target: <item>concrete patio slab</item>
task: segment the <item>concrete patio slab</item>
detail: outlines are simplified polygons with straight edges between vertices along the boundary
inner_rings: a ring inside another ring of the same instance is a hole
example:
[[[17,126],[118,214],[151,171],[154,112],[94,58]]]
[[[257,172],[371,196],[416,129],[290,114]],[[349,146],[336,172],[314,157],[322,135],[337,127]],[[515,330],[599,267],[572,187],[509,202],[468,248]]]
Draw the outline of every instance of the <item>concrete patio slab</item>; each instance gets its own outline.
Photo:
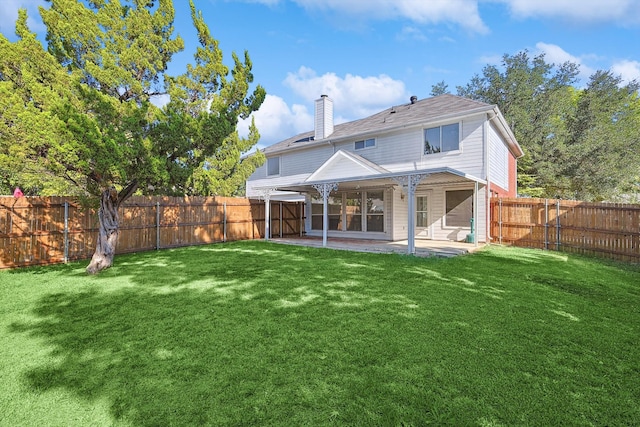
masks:
[[[359,239],[329,238],[327,241],[327,249],[347,250],[359,252],[386,253],[390,253],[407,254],[407,240],[399,241],[391,241]],[[421,257],[428,257],[432,256],[441,257],[450,257],[470,253],[484,246],[484,244],[474,244],[451,241],[444,241],[424,240],[416,239],[416,251],[415,255]],[[307,237],[275,238],[269,240],[276,243],[314,247],[322,247],[322,238],[318,237]]]

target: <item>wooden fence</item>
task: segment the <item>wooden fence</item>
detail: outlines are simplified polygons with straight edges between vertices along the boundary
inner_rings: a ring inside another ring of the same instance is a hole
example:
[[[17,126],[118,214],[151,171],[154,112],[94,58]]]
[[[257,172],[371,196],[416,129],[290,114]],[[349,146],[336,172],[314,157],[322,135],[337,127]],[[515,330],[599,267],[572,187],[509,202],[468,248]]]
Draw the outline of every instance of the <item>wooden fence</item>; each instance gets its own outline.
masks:
[[[491,200],[491,214],[490,231],[493,242],[531,248],[536,248],[594,255],[623,261],[640,262],[640,205],[604,203],[589,203],[577,201],[519,198],[500,198]]]
[[[213,198],[133,197],[120,207],[120,233],[117,246],[117,253],[124,253],[238,240],[264,238],[265,228],[265,203],[249,199],[217,197]],[[56,197],[43,198],[25,197],[18,199],[11,197],[0,197],[0,268],[7,268],[58,263],[91,257],[95,248],[98,228],[98,218],[96,210],[83,207],[71,199]],[[304,228],[304,204],[272,201],[270,205],[270,236],[282,236],[302,235]]]

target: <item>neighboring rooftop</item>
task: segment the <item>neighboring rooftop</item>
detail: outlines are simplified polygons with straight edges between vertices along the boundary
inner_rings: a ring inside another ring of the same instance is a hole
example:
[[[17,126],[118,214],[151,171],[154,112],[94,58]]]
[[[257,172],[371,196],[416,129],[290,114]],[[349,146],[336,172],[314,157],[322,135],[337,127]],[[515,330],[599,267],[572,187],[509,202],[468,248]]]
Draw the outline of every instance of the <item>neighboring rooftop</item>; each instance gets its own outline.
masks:
[[[384,131],[404,126],[417,125],[449,116],[461,115],[473,111],[492,111],[494,106],[486,103],[448,94],[444,94],[435,97],[418,100],[414,96],[409,103],[391,107],[373,115],[362,119],[336,125],[333,132],[325,139],[314,139],[314,130],[299,134],[268,147],[263,151],[267,154],[286,150],[292,147],[300,148],[335,140]]]

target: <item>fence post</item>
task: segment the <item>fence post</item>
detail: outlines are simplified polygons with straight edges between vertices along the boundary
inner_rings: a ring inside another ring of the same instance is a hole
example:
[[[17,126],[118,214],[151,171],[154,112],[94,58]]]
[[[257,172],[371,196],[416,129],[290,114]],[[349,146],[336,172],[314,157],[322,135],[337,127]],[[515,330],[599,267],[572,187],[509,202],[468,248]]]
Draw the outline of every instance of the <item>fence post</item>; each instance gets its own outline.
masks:
[[[556,203],[556,250],[559,251],[560,249],[560,234],[561,236],[560,227],[560,200],[557,200]]]
[[[499,210],[498,214],[499,232],[499,242],[501,246],[502,244],[502,198],[499,198]]]
[[[160,250],[160,203],[158,200],[156,203],[156,250]]]
[[[304,203],[306,202],[300,202],[300,237],[304,236],[303,235],[304,229],[304,223],[305,225],[304,218]]]
[[[223,242],[226,242],[227,240],[227,207],[226,200],[223,204]]]
[[[68,263],[69,255],[69,243],[68,236],[69,228],[68,230],[69,210],[69,205],[68,201],[65,201],[64,204],[64,264]]]
[[[548,223],[549,219],[548,214],[548,199],[545,199],[545,226],[544,231],[545,229],[544,240],[544,249],[548,251],[548,228],[549,224]]]

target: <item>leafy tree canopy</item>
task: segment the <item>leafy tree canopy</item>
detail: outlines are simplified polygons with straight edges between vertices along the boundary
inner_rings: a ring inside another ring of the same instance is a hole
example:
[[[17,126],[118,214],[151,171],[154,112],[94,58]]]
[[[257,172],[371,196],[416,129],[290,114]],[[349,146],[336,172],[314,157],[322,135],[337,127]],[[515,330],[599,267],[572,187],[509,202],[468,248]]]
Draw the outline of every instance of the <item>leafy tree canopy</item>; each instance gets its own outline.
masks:
[[[527,50],[513,55],[504,55],[501,67],[488,65],[466,85],[457,87],[458,95],[498,105],[526,154],[518,163],[520,194],[538,197],[557,197],[587,200],[618,200],[636,192],[640,173],[640,123],[638,85],[634,82],[624,84],[620,78],[607,71],[597,71],[590,79],[586,87],[577,89],[578,64],[568,62],[558,65],[547,63],[543,54],[531,58]]]
[[[252,124],[248,138],[240,138],[236,131],[237,122],[258,109],[265,97],[264,88],[253,85],[252,64],[248,55],[232,55],[233,65],[229,68],[223,61],[223,55],[202,16],[190,1],[192,21],[200,42],[193,60],[182,75],[172,76],[166,72],[173,55],[184,48],[183,39],[173,35],[174,8],[171,0],[50,0],[50,7],[39,9],[47,31],[47,50],[26,26],[27,14],[21,10],[16,27],[17,41],[12,43],[0,33],[0,182],[5,192],[17,184],[44,194],[74,194],[101,199],[101,238],[98,247],[113,239],[102,251],[114,252],[118,229],[117,206],[137,191],[146,194],[233,194],[245,179],[264,159],[261,153],[246,155],[260,137]],[[151,102],[154,96],[169,94],[170,101],[160,109]]]

